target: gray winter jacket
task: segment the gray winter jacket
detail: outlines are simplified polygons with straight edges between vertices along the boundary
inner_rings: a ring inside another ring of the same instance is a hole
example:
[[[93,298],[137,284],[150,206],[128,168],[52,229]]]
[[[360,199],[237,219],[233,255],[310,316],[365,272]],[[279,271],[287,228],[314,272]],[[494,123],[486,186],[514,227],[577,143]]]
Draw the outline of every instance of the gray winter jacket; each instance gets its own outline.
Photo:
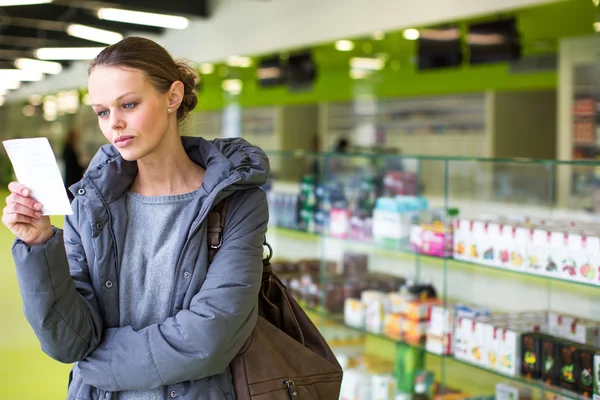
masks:
[[[44,352],[62,363],[76,363],[72,371],[68,399],[86,400],[109,399],[118,391],[151,389],[165,386],[165,399],[206,400],[234,399],[228,365],[249,336],[257,321],[257,296],[261,281],[263,245],[268,219],[266,196],[258,187],[266,182],[269,171],[268,159],[261,150],[240,139],[207,141],[201,138],[183,137],[182,141],[190,159],[207,169],[198,201],[189,207],[189,225],[182,226],[176,251],[179,255],[177,265],[172,266],[175,278],[168,318],[163,323],[149,326],[136,332],[129,327],[119,327],[119,271],[127,266],[121,265],[127,222],[125,193],[137,174],[137,163],[124,161],[112,145],[103,146],[93,160],[83,179],[70,188],[76,197],[73,203],[74,215],[66,218],[64,232],[55,228],[55,235],[45,244],[30,247],[18,239],[12,248],[26,317],[36,333]],[[206,217],[211,208],[227,196],[231,195],[222,247],[208,269]]]

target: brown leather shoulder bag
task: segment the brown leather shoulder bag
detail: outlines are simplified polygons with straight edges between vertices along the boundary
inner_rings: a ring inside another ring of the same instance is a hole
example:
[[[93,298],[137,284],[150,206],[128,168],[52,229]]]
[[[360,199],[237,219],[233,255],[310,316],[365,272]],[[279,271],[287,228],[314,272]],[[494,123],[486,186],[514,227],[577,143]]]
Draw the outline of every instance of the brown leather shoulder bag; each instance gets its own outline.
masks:
[[[342,378],[342,369],[332,351],[319,331],[271,269],[270,262],[272,251],[270,246],[264,241],[271,254],[263,261],[263,274],[258,303],[259,317],[253,333],[230,365],[237,400],[338,400]],[[228,201],[227,198],[215,207],[208,217],[209,264],[213,259],[222,244]]]

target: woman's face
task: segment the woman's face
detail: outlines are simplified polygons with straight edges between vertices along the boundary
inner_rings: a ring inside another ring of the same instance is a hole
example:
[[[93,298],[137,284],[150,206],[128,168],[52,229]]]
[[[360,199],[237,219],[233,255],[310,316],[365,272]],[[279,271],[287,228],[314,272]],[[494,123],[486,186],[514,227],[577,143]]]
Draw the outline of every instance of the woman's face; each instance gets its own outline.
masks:
[[[91,102],[93,110],[97,114],[100,128],[105,137],[116,147],[124,159],[130,161],[136,161],[156,151],[166,135],[170,124],[176,124],[176,110],[173,109],[171,119],[168,112],[169,106],[170,93],[163,94],[158,92],[149,81],[142,70],[114,67],[107,67],[101,66],[93,69],[88,79],[89,98]]]

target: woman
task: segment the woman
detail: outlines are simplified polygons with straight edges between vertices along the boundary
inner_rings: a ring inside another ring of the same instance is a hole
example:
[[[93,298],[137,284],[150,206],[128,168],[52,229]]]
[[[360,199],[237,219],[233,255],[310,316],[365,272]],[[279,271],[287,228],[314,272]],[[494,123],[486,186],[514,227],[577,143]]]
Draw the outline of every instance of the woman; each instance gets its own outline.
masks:
[[[102,131],[111,144],[101,147],[81,181],[72,186],[74,215],[66,218],[64,232],[51,226],[48,217],[41,216],[42,205],[33,200],[28,189],[14,182],[9,185],[10,192],[2,222],[18,237],[12,249],[26,316],[47,354],[63,363],[74,363],[67,399],[234,399],[232,380],[228,365],[254,329],[257,318],[257,296],[261,280],[263,244],[269,214],[265,194],[258,188],[267,181],[269,166],[264,152],[242,140],[209,140],[180,137],[178,125],[198,103],[194,91],[195,73],[183,63],[176,63],[164,49],[148,39],[128,38],[104,50],[92,63],[88,75],[89,94]],[[208,269],[206,213],[226,197],[230,198],[222,246]]]

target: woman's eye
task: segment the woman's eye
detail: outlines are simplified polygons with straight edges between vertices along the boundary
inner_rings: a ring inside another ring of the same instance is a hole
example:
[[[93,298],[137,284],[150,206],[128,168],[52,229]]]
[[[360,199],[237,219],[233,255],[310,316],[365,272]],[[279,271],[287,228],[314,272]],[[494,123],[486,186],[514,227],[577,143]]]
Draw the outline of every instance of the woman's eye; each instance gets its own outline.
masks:
[[[136,104],[134,103],[127,103],[122,106],[126,109],[130,109],[134,108]]]
[[[102,118],[104,118],[108,115],[108,111],[100,111],[96,113],[98,114],[97,115]]]

